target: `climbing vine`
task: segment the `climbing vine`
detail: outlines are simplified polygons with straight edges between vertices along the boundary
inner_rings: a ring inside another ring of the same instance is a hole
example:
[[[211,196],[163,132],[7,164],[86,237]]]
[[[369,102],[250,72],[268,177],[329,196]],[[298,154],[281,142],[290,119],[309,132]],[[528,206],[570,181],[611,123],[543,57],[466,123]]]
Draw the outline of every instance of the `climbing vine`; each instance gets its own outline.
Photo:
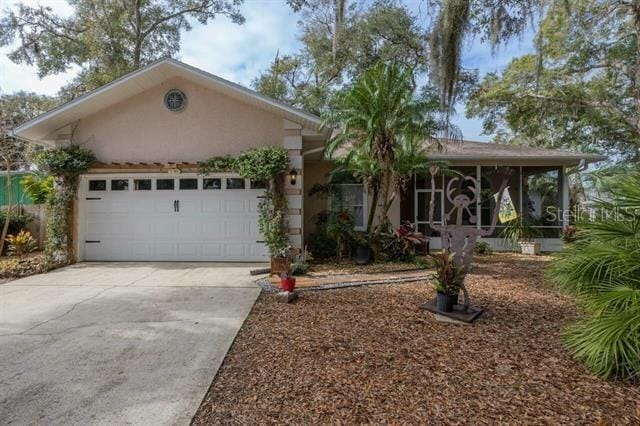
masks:
[[[54,190],[47,199],[48,212],[46,255],[53,263],[68,263],[72,260],[71,256],[72,232],[72,215],[74,200],[76,199],[80,175],[88,170],[96,160],[94,152],[76,145],[42,151],[36,155],[35,161],[40,170],[53,176],[55,181]]]
[[[288,247],[287,207],[286,198],[284,194],[284,185],[283,174],[289,166],[289,161],[287,151],[281,147],[271,146],[248,149],[235,157],[214,157],[199,164],[199,174],[207,174],[221,172],[236,172],[243,178],[258,181],[265,181],[269,183],[264,196],[258,206],[259,215],[258,224],[259,229],[272,257],[284,251]]]

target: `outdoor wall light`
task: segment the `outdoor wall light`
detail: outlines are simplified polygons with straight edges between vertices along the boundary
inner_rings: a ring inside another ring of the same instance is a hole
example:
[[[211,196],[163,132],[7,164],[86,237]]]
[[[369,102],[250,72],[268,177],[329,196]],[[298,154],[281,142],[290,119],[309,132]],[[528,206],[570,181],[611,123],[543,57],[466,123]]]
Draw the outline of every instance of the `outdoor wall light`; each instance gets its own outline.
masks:
[[[296,183],[297,175],[298,175],[297,171],[294,169],[292,169],[289,174],[290,179],[290,183],[293,187]]]

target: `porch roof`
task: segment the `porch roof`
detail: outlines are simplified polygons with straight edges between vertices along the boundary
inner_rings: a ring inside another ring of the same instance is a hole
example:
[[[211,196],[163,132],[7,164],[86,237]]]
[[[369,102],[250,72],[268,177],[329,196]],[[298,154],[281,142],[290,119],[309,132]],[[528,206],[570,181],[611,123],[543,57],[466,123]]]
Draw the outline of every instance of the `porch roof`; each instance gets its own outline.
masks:
[[[498,144],[464,140],[460,142],[443,142],[444,150],[440,152],[434,152],[428,155],[431,159],[462,163],[515,163],[578,165],[581,161],[587,164],[605,160],[607,158],[602,155],[561,150],[515,145]]]

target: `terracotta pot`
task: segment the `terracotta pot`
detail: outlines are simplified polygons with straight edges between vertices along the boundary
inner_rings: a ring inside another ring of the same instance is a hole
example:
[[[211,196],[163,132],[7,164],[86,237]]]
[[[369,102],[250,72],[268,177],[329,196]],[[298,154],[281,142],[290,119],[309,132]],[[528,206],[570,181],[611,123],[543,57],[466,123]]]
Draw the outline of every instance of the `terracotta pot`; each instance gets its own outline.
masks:
[[[294,291],[296,282],[296,280],[293,276],[289,278],[281,278],[281,289],[284,291],[290,292]]]

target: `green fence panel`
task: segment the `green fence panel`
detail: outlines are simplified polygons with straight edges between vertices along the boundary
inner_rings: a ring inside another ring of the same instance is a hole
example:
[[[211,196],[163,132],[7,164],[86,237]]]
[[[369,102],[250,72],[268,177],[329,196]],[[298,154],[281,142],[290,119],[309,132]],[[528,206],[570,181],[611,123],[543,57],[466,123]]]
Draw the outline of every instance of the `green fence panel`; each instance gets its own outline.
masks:
[[[33,204],[33,202],[26,193],[24,187],[20,183],[20,181],[25,174],[18,175],[12,175],[12,204],[22,204],[26,205]],[[8,205],[7,179],[7,175],[0,175],[0,206],[4,206]]]

